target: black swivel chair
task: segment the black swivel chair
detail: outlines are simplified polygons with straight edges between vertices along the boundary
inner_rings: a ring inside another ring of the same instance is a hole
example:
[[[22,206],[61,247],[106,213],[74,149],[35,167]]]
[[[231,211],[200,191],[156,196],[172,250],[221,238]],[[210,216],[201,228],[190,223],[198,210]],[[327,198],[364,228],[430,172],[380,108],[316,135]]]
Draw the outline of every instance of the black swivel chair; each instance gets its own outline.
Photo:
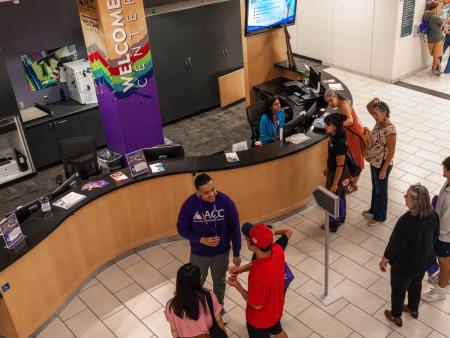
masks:
[[[259,140],[259,122],[261,117],[265,111],[266,105],[265,101],[260,101],[262,102],[257,102],[251,105],[246,108],[246,111],[248,122],[250,126],[252,134],[251,136],[252,142]]]
[[[95,138],[91,137],[77,137],[61,140],[58,145],[58,150],[62,160],[66,177],[68,178],[78,171],[81,179],[87,179],[90,177],[95,176],[100,174],[100,170],[97,159],[97,148]]]

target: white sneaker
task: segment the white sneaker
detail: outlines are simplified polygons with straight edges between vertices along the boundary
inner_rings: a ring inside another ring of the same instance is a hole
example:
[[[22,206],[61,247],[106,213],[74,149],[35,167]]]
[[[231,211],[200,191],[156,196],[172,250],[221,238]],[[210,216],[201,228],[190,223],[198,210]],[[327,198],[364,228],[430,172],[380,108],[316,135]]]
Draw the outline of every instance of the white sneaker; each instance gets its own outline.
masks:
[[[439,273],[434,274],[436,275],[429,275],[428,278],[428,282],[433,284],[437,284],[439,281]]]
[[[224,311],[223,310],[222,317],[224,324],[225,324],[229,323],[230,319],[230,317],[228,313]]]
[[[447,293],[445,288],[441,288],[435,287],[437,288],[434,288],[428,292],[424,294],[423,294],[421,298],[425,301],[429,302],[433,302],[443,300],[445,300],[447,296]]]
[[[439,273],[436,273],[436,274],[432,276],[428,276],[428,282],[432,284],[438,284],[439,282],[440,277]],[[450,286],[450,281],[448,283]]]
[[[371,210],[364,210],[362,213],[362,215],[366,217],[367,218],[373,218],[373,214],[369,211]]]

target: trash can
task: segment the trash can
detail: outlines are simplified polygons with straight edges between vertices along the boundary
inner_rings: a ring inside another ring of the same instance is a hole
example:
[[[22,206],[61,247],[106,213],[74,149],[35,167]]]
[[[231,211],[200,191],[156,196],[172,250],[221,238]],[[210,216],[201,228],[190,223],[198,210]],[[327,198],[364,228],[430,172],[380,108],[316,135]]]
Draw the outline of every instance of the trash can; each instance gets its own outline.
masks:
[[[97,159],[100,167],[105,169],[109,172],[119,169],[123,168],[123,161],[122,163],[123,156],[120,154],[115,152],[108,149],[100,150],[97,154]]]

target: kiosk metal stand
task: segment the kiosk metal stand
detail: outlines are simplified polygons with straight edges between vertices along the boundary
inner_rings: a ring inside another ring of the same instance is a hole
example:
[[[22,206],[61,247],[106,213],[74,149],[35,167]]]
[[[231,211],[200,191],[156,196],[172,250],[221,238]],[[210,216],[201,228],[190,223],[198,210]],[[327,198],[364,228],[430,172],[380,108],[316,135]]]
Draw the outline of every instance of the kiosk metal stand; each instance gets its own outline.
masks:
[[[313,196],[319,207],[324,211],[325,225],[325,270],[324,287],[316,290],[312,291],[313,295],[317,297],[324,305],[328,306],[342,297],[341,295],[329,287],[329,216],[338,217],[339,213],[339,197],[321,185],[313,192]]]

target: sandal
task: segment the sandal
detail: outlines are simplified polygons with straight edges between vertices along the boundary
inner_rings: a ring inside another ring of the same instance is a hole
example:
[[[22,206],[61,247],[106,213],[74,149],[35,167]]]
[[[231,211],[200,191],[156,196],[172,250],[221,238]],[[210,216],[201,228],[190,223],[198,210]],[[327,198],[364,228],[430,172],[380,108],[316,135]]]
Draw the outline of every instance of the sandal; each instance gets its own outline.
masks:
[[[385,310],[384,313],[387,319],[397,325],[397,326],[402,327],[403,324],[402,319],[401,317],[393,317],[391,311],[387,310]]]
[[[405,304],[403,308],[403,311],[408,313],[415,319],[417,319],[419,314],[418,311],[414,311],[410,310],[408,306]]]
[[[358,186],[355,186],[351,184],[349,185],[348,185],[347,189],[347,193],[349,193],[349,194],[353,192],[356,192],[358,190]]]

